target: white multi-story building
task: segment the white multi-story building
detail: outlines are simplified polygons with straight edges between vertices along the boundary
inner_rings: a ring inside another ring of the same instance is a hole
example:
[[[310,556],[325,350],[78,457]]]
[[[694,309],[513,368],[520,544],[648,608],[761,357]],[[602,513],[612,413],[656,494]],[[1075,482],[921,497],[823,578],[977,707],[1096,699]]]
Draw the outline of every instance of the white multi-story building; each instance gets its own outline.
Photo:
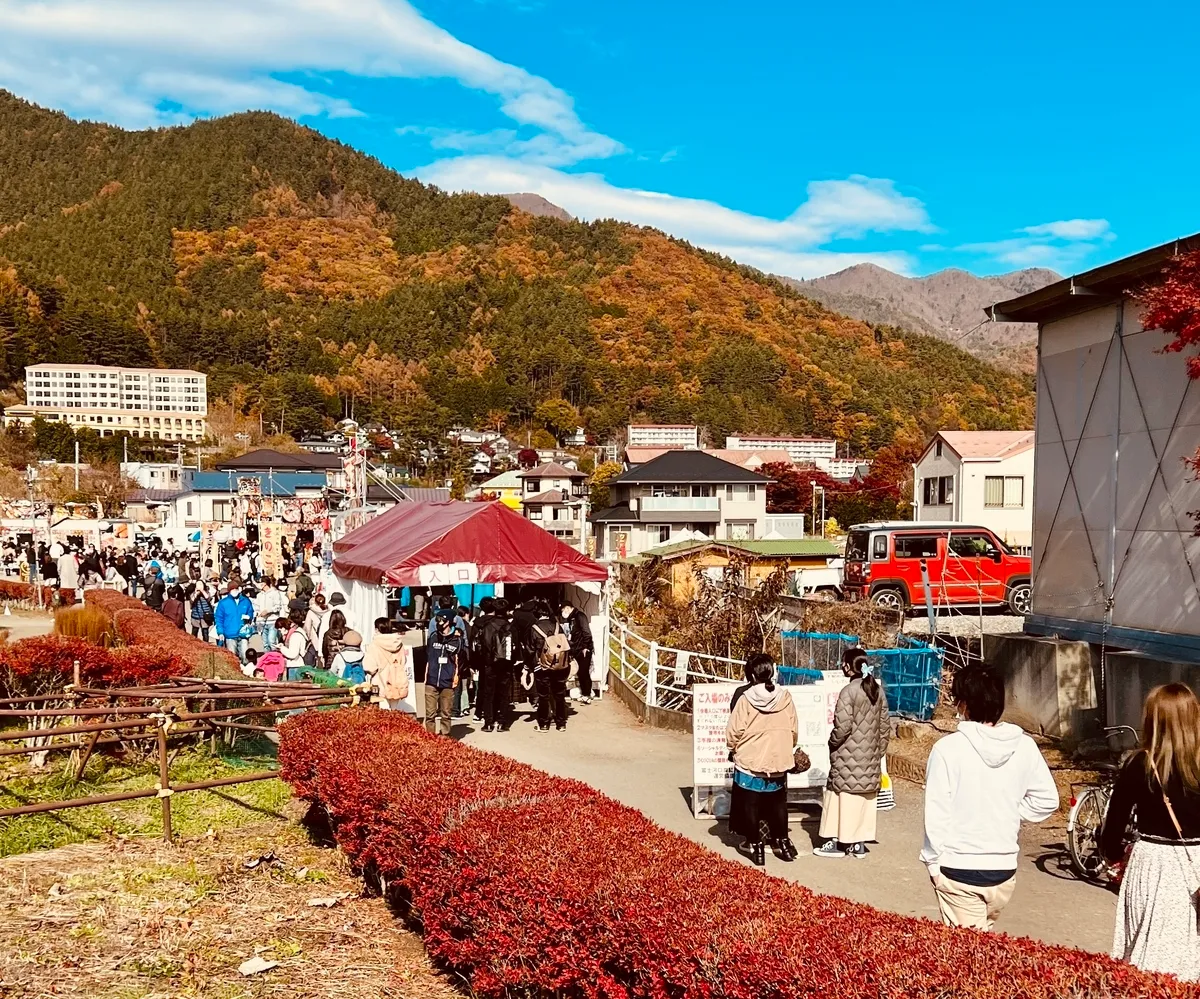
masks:
[[[732,450],[758,450],[762,449],[783,450],[787,452],[792,462],[796,464],[812,464],[823,468],[823,462],[829,462],[836,458],[837,442],[832,439],[805,437],[780,437],[747,435],[727,436],[726,448]]]
[[[180,441],[201,441],[205,435],[207,410],[206,375],[194,370],[131,368],[86,364],[44,363],[26,366],[26,405],[9,407],[4,412],[4,425],[30,424],[38,417],[50,422],[64,422],[74,428],[88,427],[107,437],[124,431],[135,437]]]
[[[700,446],[699,427],[694,425],[628,425],[627,430],[626,448],[644,447],[665,448],[696,448]]]

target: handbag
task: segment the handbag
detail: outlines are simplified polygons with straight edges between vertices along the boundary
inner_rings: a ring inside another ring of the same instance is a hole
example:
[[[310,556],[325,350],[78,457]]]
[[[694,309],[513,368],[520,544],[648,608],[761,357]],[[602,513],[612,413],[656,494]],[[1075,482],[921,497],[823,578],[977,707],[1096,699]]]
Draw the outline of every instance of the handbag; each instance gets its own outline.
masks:
[[[1150,758],[1151,769],[1157,782],[1159,783],[1162,799],[1172,823],[1184,849],[1186,859],[1195,879],[1196,869],[1190,850],[1183,834],[1181,826],[1157,770],[1154,760]],[[1192,890],[1190,897],[1193,909],[1197,922],[1197,929],[1200,930],[1200,886]]]

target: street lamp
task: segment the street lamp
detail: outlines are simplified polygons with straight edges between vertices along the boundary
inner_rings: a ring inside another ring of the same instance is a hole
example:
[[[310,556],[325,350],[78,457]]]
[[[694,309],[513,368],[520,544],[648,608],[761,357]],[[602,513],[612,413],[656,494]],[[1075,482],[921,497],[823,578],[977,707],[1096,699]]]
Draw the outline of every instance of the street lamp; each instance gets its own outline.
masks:
[[[825,514],[825,487],[812,482],[812,510],[814,521],[816,520],[816,494],[819,489],[821,496],[821,516],[820,520],[821,526],[821,537],[825,538],[825,523],[826,519]]]

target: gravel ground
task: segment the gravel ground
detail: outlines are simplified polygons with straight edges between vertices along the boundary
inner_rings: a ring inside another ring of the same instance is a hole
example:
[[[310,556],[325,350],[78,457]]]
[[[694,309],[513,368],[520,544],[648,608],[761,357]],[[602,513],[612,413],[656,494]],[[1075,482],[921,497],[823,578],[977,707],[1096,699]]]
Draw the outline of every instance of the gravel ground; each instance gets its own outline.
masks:
[[[985,610],[981,618],[977,612],[972,616],[962,613],[945,614],[937,616],[937,630],[940,634],[951,635],[958,637],[979,637],[983,634],[1005,634],[1022,633],[1024,618],[1019,616],[993,613]],[[929,621],[925,615],[906,618],[903,627],[904,634],[925,635],[930,634]]]

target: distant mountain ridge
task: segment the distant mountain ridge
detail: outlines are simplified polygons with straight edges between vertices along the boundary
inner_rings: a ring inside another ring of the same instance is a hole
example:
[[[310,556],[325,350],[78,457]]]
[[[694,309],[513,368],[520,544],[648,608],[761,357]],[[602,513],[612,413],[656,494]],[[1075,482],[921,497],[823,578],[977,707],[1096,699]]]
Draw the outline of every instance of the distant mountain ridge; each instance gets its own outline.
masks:
[[[574,221],[574,217],[564,209],[554,204],[538,194],[524,193],[513,193],[502,195],[514,206],[532,215],[553,218],[568,222]]]
[[[783,279],[788,285],[834,310],[872,323],[892,325],[940,337],[994,363],[1022,371],[1033,371],[1037,331],[1035,324],[989,323],[972,332],[985,318],[983,310],[993,303],[1031,292],[1061,279],[1056,272],[1042,268],[1031,268],[994,276],[980,277],[958,268],[947,269],[922,278],[908,278],[867,262],[812,280]]]

